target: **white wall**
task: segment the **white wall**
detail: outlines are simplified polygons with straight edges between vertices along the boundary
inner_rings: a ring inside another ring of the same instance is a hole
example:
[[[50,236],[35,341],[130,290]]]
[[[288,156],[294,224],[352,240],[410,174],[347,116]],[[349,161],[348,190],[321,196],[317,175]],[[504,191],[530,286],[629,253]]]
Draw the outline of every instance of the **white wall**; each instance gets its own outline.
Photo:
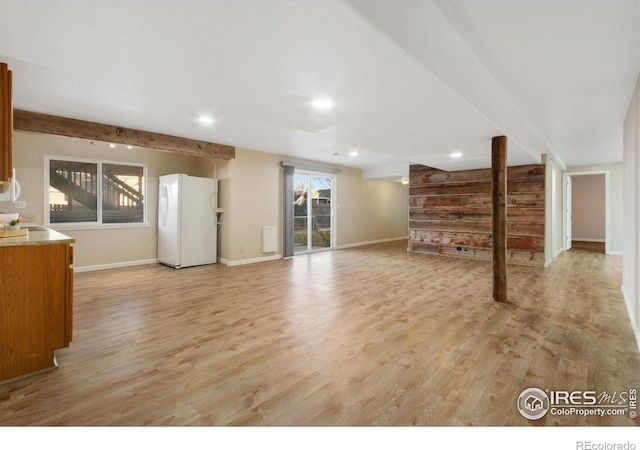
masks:
[[[222,257],[223,261],[232,264],[239,262],[251,262],[262,258],[281,257],[282,240],[279,236],[278,252],[274,254],[262,254],[262,226],[277,226],[279,235],[282,230],[282,168],[280,164],[283,158],[272,154],[236,148],[236,158],[228,162],[228,178],[223,185],[223,199],[225,203],[222,228],[226,231],[221,237],[223,249]]]
[[[278,155],[236,148],[236,158],[229,161],[193,157],[139,148],[128,150],[122,146],[112,149],[105,143],[36,133],[16,132],[14,136],[14,159],[17,176],[23,186],[21,200],[27,201],[27,209],[15,210],[13,203],[0,203],[0,212],[20,212],[27,221],[43,224],[45,210],[44,155],[80,157],[92,159],[142,163],[148,166],[146,195],[148,226],[124,227],[113,229],[75,229],[62,231],[76,239],[74,255],[76,268],[101,268],[154,261],[157,257],[157,212],[158,176],[171,173],[186,173],[190,175],[217,177],[219,181],[219,207],[224,208],[219,235],[219,258],[230,263],[251,262],[269,256],[281,257],[283,239],[279,239],[279,251],[274,255],[262,255],[262,225],[276,225],[280,235],[282,230],[282,161],[289,158]],[[360,169],[339,168],[338,181],[337,245],[341,247],[376,241],[406,237],[408,224],[407,211],[408,188],[397,182],[362,179]]]
[[[572,177],[572,212],[573,216],[572,225],[572,239],[578,241],[605,242],[605,219],[606,189],[605,180],[606,176],[603,174],[595,175],[578,175]]]
[[[556,162],[548,155],[544,155],[543,161],[545,164],[545,189],[546,193],[545,198],[545,267],[552,263],[553,258],[557,257],[563,250],[563,233],[562,174],[562,170]]]
[[[367,179],[362,179],[360,169],[344,168],[338,176],[338,209],[337,214],[338,238],[337,247],[347,247],[362,243],[379,241],[391,238],[408,237],[408,187],[397,181],[387,181]]]
[[[231,208],[229,166],[229,161],[206,158],[201,158],[198,165],[198,176],[214,178],[218,179],[218,207],[225,211],[220,214],[218,218],[222,223],[218,228],[217,256],[219,260],[226,261],[228,249],[227,246],[229,229],[228,222],[228,214]]]
[[[640,277],[640,266],[638,262],[640,251],[640,199],[638,195],[640,188],[638,180],[640,176],[640,76],[637,81],[635,90],[629,106],[624,124],[624,238],[623,271],[623,291],[633,330],[640,347],[640,294],[638,284]]]
[[[142,163],[147,165],[147,186],[146,199],[148,226],[140,227],[122,227],[114,229],[83,229],[66,230],[62,232],[76,239],[74,251],[74,264],[75,268],[101,267],[125,263],[131,264],[154,261],[157,256],[157,211],[158,177],[165,174],[177,172],[197,175],[199,158],[140,148],[129,150],[122,146],[112,149],[105,143],[43,134],[22,132],[14,132],[14,162],[17,179],[21,182],[22,190],[20,199],[27,202],[27,209],[15,209],[12,203],[0,203],[0,210],[8,212],[17,212],[23,215],[25,222],[44,223],[45,203],[45,191],[44,178],[45,174],[44,159],[45,155],[74,157],[122,162]]]
[[[223,221],[219,239],[220,255],[222,261],[231,265],[241,264],[282,257],[283,208],[282,203],[283,176],[282,161],[290,161],[317,166],[323,164],[289,158],[285,156],[237,148],[235,159],[228,161],[228,168],[217,174],[220,180],[220,206],[224,208]],[[362,179],[360,169],[325,165],[331,169],[339,170],[337,177],[337,195],[336,232],[338,248],[374,242],[408,237],[408,187],[393,181]],[[277,252],[273,254],[262,254],[262,226],[277,226],[279,238]]]

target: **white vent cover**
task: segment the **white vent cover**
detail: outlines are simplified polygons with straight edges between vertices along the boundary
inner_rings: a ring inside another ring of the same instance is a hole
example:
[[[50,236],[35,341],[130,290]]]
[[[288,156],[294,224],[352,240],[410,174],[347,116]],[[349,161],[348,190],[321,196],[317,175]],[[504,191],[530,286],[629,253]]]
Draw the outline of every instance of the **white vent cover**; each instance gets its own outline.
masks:
[[[263,226],[262,231],[262,253],[273,253],[277,251],[277,226]]]

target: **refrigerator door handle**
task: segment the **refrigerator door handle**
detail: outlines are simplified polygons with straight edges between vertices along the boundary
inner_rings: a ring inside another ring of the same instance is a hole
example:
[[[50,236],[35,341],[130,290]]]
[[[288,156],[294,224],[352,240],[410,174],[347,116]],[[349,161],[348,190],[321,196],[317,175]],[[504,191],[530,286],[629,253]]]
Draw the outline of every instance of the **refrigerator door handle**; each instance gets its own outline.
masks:
[[[169,189],[167,184],[164,184],[160,198],[159,209],[160,220],[159,221],[162,227],[166,227],[168,215],[169,199]]]

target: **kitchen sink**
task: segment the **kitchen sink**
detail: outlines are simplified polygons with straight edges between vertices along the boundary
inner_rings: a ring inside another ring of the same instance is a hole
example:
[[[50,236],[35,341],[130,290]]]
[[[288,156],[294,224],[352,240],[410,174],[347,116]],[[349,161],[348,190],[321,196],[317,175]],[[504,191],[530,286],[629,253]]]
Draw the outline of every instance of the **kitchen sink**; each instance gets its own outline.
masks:
[[[45,228],[40,226],[27,226],[25,227],[21,227],[22,229],[26,229],[29,231],[47,231],[49,230]]]

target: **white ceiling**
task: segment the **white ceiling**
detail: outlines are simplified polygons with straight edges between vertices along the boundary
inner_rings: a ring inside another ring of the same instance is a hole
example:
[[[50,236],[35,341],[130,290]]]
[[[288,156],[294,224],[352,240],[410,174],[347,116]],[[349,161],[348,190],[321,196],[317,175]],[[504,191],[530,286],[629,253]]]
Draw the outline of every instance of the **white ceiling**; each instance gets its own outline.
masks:
[[[186,137],[364,169],[363,176],[388,177],[405,175],[411,162],[450,170],[490,166],[490,137],[505,134],[509,137],[509,165],[537,163],[546,152],[568,166],[622,161],[622,124],[640,68],[640,0],[172,0],[52,0],[44,1],[0,0],[0,59],[14,71],[14,104],[16,108]],[[316,112],[309,104],[316,96],[332,98],[335,107],[330,112]],[[205,113],[216,119],[214,126],[203,126],[195,119]],[[458,161],[449,156],[454,150],[464,153]]]

